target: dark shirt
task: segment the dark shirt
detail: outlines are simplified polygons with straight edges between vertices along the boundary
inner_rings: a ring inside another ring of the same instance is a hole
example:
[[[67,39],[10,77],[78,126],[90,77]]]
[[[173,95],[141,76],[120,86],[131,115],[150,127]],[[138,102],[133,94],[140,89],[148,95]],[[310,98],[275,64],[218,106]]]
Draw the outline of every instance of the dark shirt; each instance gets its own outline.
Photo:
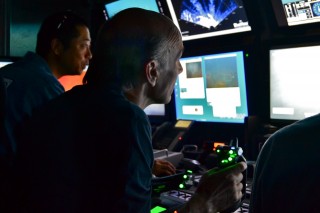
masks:
[[[31,116],[33,111],[64,92],[64,88],[63,87],[52,73],[47,63],[43,58],[36,54],[29,51],[22,59],[12,64],[5,66],[0,69],[0,76],[2,76],[5,86],[4,90],[5,98],[2,103],[3,111],[2,109],[3,117],[1,120],[0,139],[0,212],[8,212],[16,203],[14,199],[12,205],[10,197],[13,191],[11,187],[12,173],[12,166],[15,158],[17,142],[16,137],[19,133],[19,125],[27,118]]]
[[[15,132],[18,125],[27,117],[31,116],[33,110],[44,105],[51,99],[65,92],[63,87],[52,73],[47,63],[43,58],[36,54],[28,51],[25,56],[20,60],[12,64],[6,66],[0,69],[0,75],[3,76],[6,86],[6,111],[4,127],[9,146],[0,143],[0,155],[12,158],[16,150]]]
[[[27,133],[22,142],[21,150],[18,149],[18,160],[17,164],[21,169],[22,174],[20,175],[27,185],[27,200],[28,206],[23,208],[35,212],[56,213],[69,212],[127,212],[150,212],[152,167],[153,163],[153,154],[151,142],[151,128],[148,118],[142,109],[128,101],[116,86],[107,86],[103,88],[92,88],[88,86],[77,86],[54,100],[31,119],[25,129]]]
[[[305,119],[283,128],[278,131],[267,140],[260,153],[257,160],[256,165],[250,203],[250,213],[283,213],[285,212],[296,213],[304,212],[313,213],[320,211],[320,187],[319,183],[320,175],[320,157],[319,153],[320,147],[320,114]]]

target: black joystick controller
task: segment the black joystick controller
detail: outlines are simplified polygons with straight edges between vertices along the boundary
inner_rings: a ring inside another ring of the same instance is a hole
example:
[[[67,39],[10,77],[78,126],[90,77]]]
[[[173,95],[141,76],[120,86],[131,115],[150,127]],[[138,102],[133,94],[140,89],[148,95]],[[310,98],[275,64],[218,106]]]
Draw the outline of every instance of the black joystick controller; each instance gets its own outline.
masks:
[[[242,157],[243,151],[241,147],[229,146],[218,146],[216,149],[218,165],[219,168],[225,168],[232,165],[236,164],[237,162],[241,162],[238,160]]]
[[[242,161],[246,163],[246,160],[243,155],[243,151],[241,147],[229,146],[225,145],[227,146],[218,146],[216,149],[218,165],[218,169],[222,169],[235,164]],[[246,196],[246,186],[247,172],[246,169],[243,173],[243,178],[242,182],[243,186],[242,193],[242,198],[236,203],[231,207],[221,212],[226,213],[228,213],[236,211],[242,204]]]

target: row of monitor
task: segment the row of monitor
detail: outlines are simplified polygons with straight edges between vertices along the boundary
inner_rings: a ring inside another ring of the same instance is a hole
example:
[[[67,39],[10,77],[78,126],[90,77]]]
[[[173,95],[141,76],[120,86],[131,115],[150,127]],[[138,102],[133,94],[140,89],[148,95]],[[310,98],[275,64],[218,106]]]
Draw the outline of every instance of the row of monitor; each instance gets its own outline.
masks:
[[[244,50],[238,50],[236,51],[224,52],[204,55],[190,56],[181,58],[181,64],[183,68],[183,72],[179,75],[174,87],[174,97],[176,116],[176,120],[192,120],[206,122],[243,123],[246,116],[248,116],[248,107],[246,79],[246,69],[250,61]],[[310,116],[320,112],[320,99],[319,95],[320,87],[320,72],[317,59],[320,54],[320,44],[301,46],[274,47],[269,49],[270,99],[270,118],[281,120],[299,120]],[[152,105],[145,110],[149,116],[163,116],[167,113],[165,105],[161,104]],[[67,76],[59,79],[67,90],[73,86],[81,83],[83,75],[81,76]],[[12,62],[7,58],[0,61],[0,67],[8,64]]]
[[[251,6],[252,2],[247,0],[134,0],[119,0],[104,4],[106,19],[108,19],[121,10],[132,7],[138,7],[158,12],[163,14],[169,16],[180,30],[184,41],[224,35],[252,31],[251,25],[256,17],[248,17],[249,5],[251,10],[257,10]],[[278,27],[285,27],[300,26],[320,22],[320,0],[271,0],[271,4],[273,9],[273,13],[277,21]],[[166,7],[166,12],[163,11]]]

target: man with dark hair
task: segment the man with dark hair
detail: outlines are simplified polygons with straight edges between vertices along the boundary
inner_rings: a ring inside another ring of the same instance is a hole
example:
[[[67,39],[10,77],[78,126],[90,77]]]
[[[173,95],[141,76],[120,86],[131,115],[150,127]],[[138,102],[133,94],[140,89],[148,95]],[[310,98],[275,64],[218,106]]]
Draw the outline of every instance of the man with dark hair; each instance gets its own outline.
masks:
[[[31,115],[33,110],[43,105],[53,98],[63,93],[64,89],[57,79],[65,75],[80,75],[87,65],[92,56],[90,48],[91,40],[88,26],[84,20],[70,11],[66,11],[53,14],[45,19],[41,26],[37,36],[36,53],[31,52],[27,52],[23,59],[0,69],[0,74],[2,75],[7,86],[6,91],[7,95],[6,104],[5,126],[8,139],[11,145],[11,150],[4,151],[11,159],[16,151],[15,137],[14,132],[17,125],[27,117]]]
[[[94,56],[84,79],[84,85],[77,86],[55,99],[48,105],[35,114],[25,126],[22,146],[18,153],[18,164],[27,194],[24,208],[32,212],[107,212],[111,213],[150,212],[152,187],[151,183],[154,160],[151,139],[151,129],[149,121],[143,109],[152,103],[169,103],[176,78],[182,71],[180,59],[184,49],[180,32],[170,19],[156,12],[135,8],[131,8],[120,12],[102,26],[97,37]],[[242,197],[242,171],[246,168],[246,164],[242,162],[218,172],[210,171],[203,176],[197,190],[191,200],[182,208],[180,212],[217,212],[228,208]]]
[[[21,60],[0,69],[0,74],[3,78],[6,86],[5,90],[6,96],[5,104],[4,125],[1,130],[0,151],[1,168],[0,185],[0,209],[9,203],[5,200],[9,195],[5,192],[11,177],[11,169],[15,157],[17,146],[16,138],[18,134],[19,125],[27,118],[31,116],[34,110],[42,106],[52,99],[65,92],[63,86],[59,83],[58,78],[67,75],[80,75],[87,65],[92,56],[90,48],[91,46],[91,40],[88,26],[85,20],[70,11],[66,11],[53,14],[45,19],[41,26],[37,36],[36,53],[28,52]]]

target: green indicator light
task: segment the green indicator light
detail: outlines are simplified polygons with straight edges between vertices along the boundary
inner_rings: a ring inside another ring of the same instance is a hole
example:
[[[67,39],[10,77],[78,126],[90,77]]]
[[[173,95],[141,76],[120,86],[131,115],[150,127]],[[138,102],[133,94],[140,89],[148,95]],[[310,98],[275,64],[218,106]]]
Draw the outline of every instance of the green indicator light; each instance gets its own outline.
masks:
[[[184,188],[184,184],[179,184],[179,188],[182,189]]]
[[[159,206],[155,206],[152,210],[151,208],[151,213],[159,213],[167,210],[166,209],[166,208],[161,207]]]
[[[221,152],[219,151],[221,150],[217,149],[217,153]]]
[[[187,179],[188,176],[187,175],[183,175],[183,178],[186,179]]]
[[[187,170],[187,174],[188,173],[192,174],[193,173],[192,170]]]
[[[232,149],[231,151],[230,149],[229,154],[233,154],[234,153]]]
[[[234,159],[230,157],[229,156],[228,160],[231,161]]]
[[[157,187],[160,189],[162,189],[166,187],[165,185],[161,185]]]
[[[247,53],[244,55],[247,57],[249,57],[249,54]]]

